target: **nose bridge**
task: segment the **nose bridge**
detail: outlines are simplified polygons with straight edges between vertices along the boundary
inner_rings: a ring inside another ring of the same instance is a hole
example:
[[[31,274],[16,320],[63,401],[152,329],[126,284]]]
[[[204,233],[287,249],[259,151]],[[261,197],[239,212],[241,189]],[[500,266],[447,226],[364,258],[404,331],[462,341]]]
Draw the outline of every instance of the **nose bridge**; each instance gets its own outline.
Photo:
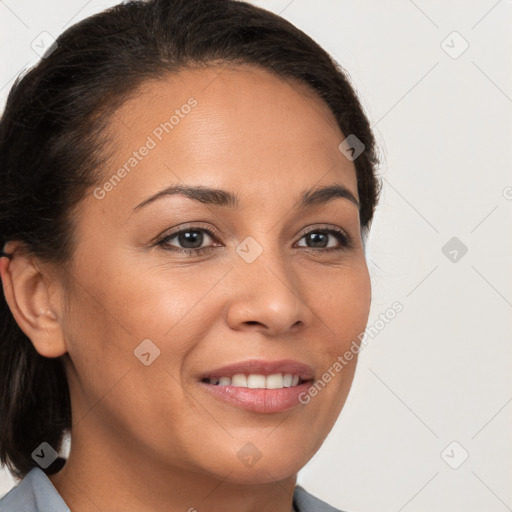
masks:
[[[293,281],[294,277],[289,271],[291,267],[286,265],[284,258],[284,252],[279,244],[279,240],[274,240],[278,237],[273,229],[264,233],[248,235],[242,240],[236,248],[236,253],[242,261],[238,263],[242,273],[245,271],[250,274],[249,279],[253,276],[262,278],[264,273],[269,272],[273,275],[278,274],[281,280],[284,279]]]
[[[246,235],[235,248],[236,253],[240,259],[238,266],[241,272],[247,272],[247,278],[256,286],[263,280],[269,285],[268,281],[276,282],[271,286],[278,289],[284,288],[290,293],[299,293],[298,277],[294,272],[293,267],[287,259],[289,254],[284,245],[292,242],[285,240],[279,235],[286,217],[282,217],[278,222],[274,221],[283,212],[276,212],[274,216],[266,216],[274,220],[267,222],[245,223]]]

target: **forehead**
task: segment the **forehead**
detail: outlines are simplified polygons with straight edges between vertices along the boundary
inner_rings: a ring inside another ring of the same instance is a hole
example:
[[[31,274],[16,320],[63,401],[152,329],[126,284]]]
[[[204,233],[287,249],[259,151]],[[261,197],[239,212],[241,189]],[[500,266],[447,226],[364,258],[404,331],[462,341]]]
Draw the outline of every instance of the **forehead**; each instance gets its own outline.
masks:
[[[247,65],[224,65],[183,70],[160,79],[145,81],[111,118],[109,132],[113,145],[112,157],[103,173],[105,181],[120,168],[125,167],[122,198],[128,204],[137,203],[158,189],[173,183],[199,184],[229,190],[237,190],[237,195],[248,200],[271,195],[275,198],[277,190],[283,197],[318,183],[343,182],[357,198],[357,184],[354,164],[342,155],[337,147],[344,138],[329,107],[307,85],[282,79],[265,70]],[[126,164],[143,145],[152,148],[132,166]]]

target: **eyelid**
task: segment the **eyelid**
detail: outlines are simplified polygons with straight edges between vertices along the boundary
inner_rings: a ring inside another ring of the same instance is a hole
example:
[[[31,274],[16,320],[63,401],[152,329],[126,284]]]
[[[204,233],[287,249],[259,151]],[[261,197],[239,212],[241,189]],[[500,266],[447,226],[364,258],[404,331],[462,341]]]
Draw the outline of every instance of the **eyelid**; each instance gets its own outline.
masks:
[[[353,248],[354,244],[351,235],[344,229],[338,226],[322,223],[318,224],[311,224],[303,228],[299,233],[297,242],[307,235],[312,232],[326,232],[332,235],[335,233],[339,235],[344,239],[340,241],[340,247],[328,248],[303,247],[303,249],[319,252],[329,252],[335,250],[347,250]],[[165,240],[175,237],[182,232],[198,230],[206,232],[215,242],[219,242],[222,238],[217,229],[208,224],[208,227],[199,222],[191,222],[183,224],[169,232],[159,236],[154,245],[165,245]],[[192,254],[192,255],[215,248],[214,244],[208,246],[194,249],[175,247],[169,250],[179,252]]]
[[[198,230],[203,230],[215,236],[219,241],[222,237],[218,230],[209,224],[205,225],[200,222],[191,222],[183,224],[168,232],[165,232],[157,237],[156,238],[157,243],[162,240],[176,235],[184,231],[191,230],[189,231]]]
[[[348,238],[350,238],[349,234],[341,227],[329,224],[322,223],[318,224],[319,223],[314,223],[305,227],[299,232],[298,236],[302,237],[304,235],[316,230],[322,231],[323,230],[331,230],[338,231],[345,235]]]

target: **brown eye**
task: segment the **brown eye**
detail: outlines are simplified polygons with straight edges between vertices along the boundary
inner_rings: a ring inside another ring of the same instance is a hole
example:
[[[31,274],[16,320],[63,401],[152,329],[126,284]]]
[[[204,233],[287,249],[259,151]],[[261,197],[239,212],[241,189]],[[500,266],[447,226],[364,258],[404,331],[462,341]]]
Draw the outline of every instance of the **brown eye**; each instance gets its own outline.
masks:
[[[209,251],[219,244],[203,246],[204,242],[208,242],[208,238],[217,241],[215,234],[209,229],[195,226],[197,227],[187,227],[169,234],[160,239],[156,245],[161,246],[166,250],[191,255],[199,255]],[[312,250],[324,252],[346,250],[352,247],[352,243],[351,239],[343,230],[333,229],[318,229],[313,229],[302,235],[301,240],[305,239],[307,244],[304,248]],[[329,246],[331,240],[336,240],[339,245]],[[169,241],[176,239],[172,245]]]
[[[301,239],[306,239],[310,244],[306,248],[329,252],[333,250],[345,250],[352,247],[351,239],[346,233],[341,230],[333,229],[314,229],[304,234]],[[328,246],[330,241],[329,237],[335,238],[339,242],[339,246],[330,247]]]
[[[205,232],[207,237],[208,238],[215,239],[214,235],[209,229],[195,227],[180,230],[165,236],[157,244],[167,250],[175,251],[188,254],[201,254],[213,248],[214,246],[201,247],[205,241]],[[176,238],[178,244],[179,244],[183,247],[176,247],[168,242]]]

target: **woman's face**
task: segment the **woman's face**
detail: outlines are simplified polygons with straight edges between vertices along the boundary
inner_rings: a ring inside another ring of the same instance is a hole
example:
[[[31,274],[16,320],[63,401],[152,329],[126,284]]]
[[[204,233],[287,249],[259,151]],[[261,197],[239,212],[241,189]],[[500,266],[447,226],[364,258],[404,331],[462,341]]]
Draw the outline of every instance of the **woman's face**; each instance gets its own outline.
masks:
[[[291,85],[262,70],[247,66],[187,70],[164,80],[148,82],[111,118],[112,156],[102,171],[104,179],[81,203],[75,234],[77,242],[62,325],[72,365],[67,366],[74,416],[73,451],[99,461],[113,457],[139,468],[142,461],[244,483],[265,483],[294,475],[316,452],[338,418],[352,382],[356,359],[336,372],[332,368],[366,327],[371,299],[370,282],[361,239],[358,207],[348,196],[358,199],[355,165],[337,149],[348,134],[341,133],[330,110],[302,86]],[[214,370],[249,360],[261,362],[293,361],[310,367],[309,383],[290,386],[289,377],[248,378],[256,388],[241,389],[239,377],[216,385],[203,382],[204,376],[231,377],[235,374],[301,374],[299,367],[256,367]],[[204,194],[201,201],[181,194],[157,194],[172,186],[213,188],[222,192]],[[348,190],[301,205],[304,192],[335,185]],[[313,397],[306,391],[331,368],[331,378]],[[225,200],[228,195],[237,197],[237,204]]]

